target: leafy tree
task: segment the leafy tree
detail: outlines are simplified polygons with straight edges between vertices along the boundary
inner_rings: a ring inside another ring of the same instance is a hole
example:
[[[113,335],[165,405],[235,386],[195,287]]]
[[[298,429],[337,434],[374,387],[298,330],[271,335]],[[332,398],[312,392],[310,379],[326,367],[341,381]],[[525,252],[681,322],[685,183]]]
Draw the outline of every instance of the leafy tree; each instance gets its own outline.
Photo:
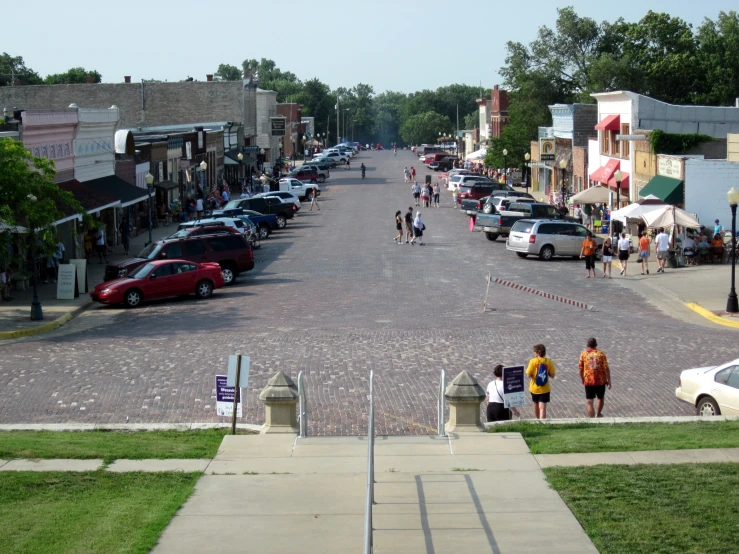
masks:
[[[476,110],[464,116],[462,122],[462,129],[471,130],[475,128],[479,127],[479,110]]]
[[[330,87],[316,78],[303,82],[303,87],[299,97],[299,101],[303,106],[303,115],[314,117],[316,132],[324,136],[326,132],[329,118],[333,112],[335,102],[331,95]]]
[[[33,157],[23,144],[10,138],[1,138],[0,143],[0,255],[6,256],[10,246],[16,245],[20,254],[15,260],[5,259],[6,262],[19,263],[23,260],[25,251],[33,244],[37,253],[50,254],[55,248],[57,240],[57,228],[52,224],[70,213],[80,213],[89,224],[92,220],[70,192],[62,190],[52,181],[56,172],[53,160]],[[14,232],[16,227],[23,227],[28,231],[21,233]],[[63,206],[68,213],[61,210]]]
[[[242,78],[242,70],[235,66],[227,64],[220,64],[217,69],[214,75],[217,78],[222,81],[240,81]]]
[[[722,11],[719,15],[717,21],[706,20],[696,33],[696,39],[700,49],[700,63],[703,82],[709,85],[697,98],[697,102],[713,105],[733,105],[739,89],[739,16],[735,10],[727,13]]]
[[[385,144],[396,143],[401,142],[400,130],[401,120],[401,112],[408,97],[403,93],[387,91],[374,97],[372,109],[373,119],[373,142],[379,142]]]
[[[412,116],[404,122],[400,129],[401,136],[406,143],[411,144],[433,143],[437,141],[440,132],[443,134],[452,132],[454,128],[449,118],[432,111]]]
[[[0,57],[0,86],[8,86],[12,85],[14,79],[19,81],[23,85],[37,85],[43,83],[42,79],[36,72],[31,69],[26,67],[23,58],[19,56],[13,57],[4,52]]]
[[[90,71],[85,70],[82,66],[69,69],[66,73],[52,74],[47,76],[44,80],[44,84],[50,85],[59,84],[84,84],[88,82],[88,77],[92,77],[92,83],[99,83],[102,81],[102,77],[100,73],[94,70]]]

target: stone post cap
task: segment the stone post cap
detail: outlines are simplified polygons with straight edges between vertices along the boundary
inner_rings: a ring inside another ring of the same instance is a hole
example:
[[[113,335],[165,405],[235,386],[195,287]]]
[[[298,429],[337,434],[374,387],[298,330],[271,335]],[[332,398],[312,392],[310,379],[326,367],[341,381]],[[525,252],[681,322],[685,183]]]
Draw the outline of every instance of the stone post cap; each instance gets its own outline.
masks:
[[[259,399],[266,402],[277,403],[282,402],[289,403],[297,400],[299,395],[297,387],[290,377],[280,371],[271,378],[259,395]]]
[[[486,395],[485,390],[479,385],[477,380],[465,370],[458,374],[452,381],[445,391],[444,397],[450,402],[463,402],[478,403],[485,399]]]

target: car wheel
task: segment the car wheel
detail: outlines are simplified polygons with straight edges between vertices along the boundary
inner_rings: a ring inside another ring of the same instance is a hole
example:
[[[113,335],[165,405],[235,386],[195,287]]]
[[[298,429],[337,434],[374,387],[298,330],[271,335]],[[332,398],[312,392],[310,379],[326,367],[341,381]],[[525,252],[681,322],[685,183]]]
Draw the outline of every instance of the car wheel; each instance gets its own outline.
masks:
[[[547,261],[551,260],[554,256],[554,248],[549,245],[545,245],[541,250],[539,254],[540,259],[543,260]]]
[[[326,179],[325,176],[321,175],[320,174],[318,181],[318,183],[324,183]]]
[[[516,252],[517,256],[521,258],[525,258],[529,255],[526,253],[520,252]]]
[[[202,280],[197,284],[195,293],[198,298],[203,299],[209,298],[213,292],[213,285],[210,281],[206,280]]]
[[[236,272],[234,268],[231,264],[226,264],[221,266],[223,278],[224,278],[224,284],[227,286],[232,285],[235,281],[236,276]]]
[[[312,191],[307,191],[304,199],[306,202],[310,202],[312,199]]]
[[[137,289],[131,289],[125,292],[124,299],[125,306],[129,308],[133,308],[137,307],[141,304],[143,300],[143,296],[141,292]]]
[[[487,239],[491,241],[496,241],[499,236],[499,234],[490,232],[486,232],[485,234]]]
[[[709,417],[722,415],[720,409],[716,401],[710,396],[707,396],[700,399],[697,404],[696,408],[696,412],[698,416]]]
[[[283,216],[277,216],[276,222],[278,227],[278,228],[283,229],[286,227],[286,218]]]
[[[259,226],[259,238],[263,240],[267,239],[268,238],[270,234],[270,230],[268,225],[267,224],[263,224]]]
[[[487,204],[487,203],[483,206],[483,210],[482,210],[484,214],[489,214],[493,212],[493,208],[492,204]]]

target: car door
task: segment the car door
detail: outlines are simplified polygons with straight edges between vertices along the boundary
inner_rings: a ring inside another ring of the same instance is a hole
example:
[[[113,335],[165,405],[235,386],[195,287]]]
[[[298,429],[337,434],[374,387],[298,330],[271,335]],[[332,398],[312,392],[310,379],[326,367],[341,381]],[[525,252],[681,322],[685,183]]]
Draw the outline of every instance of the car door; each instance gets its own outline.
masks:
[[[573,235],[575,238],[573,245],[574,250],[572,255],[579,255],[582,249],[582,244],[587,236],[588,234],[588,230],[586,227],[576,224],[567,224],[574,229]]]
[[[712,395],[718,402],[722,415],[739,415],[739,366],[731,366],[716,373],[714,380],[712,391]]]
[[[193,293],[195,289],[197,273],[196,271],[197,267],[193,263],[185,262],[177,262],[172,264],[172,275],[170,278],[170,285],[172,294],[186,294]]]
[[[556,251],[558,255],[572,255],[579,254],[579,246],[578,239],[574,225],[566,224],[553,224],[552,226],[555,230],[556,235],[555,244]]]
[[[208,261],[205,244],[202,240],[190,240],[182,243],[182,258],[197,262],[204,262]]]
[[[148,277],[148,281],[145,287],[144,294],[145,298],[151,299],[160,298],[171,295],[172,284],[171,280],[176,262],[160,264]]]

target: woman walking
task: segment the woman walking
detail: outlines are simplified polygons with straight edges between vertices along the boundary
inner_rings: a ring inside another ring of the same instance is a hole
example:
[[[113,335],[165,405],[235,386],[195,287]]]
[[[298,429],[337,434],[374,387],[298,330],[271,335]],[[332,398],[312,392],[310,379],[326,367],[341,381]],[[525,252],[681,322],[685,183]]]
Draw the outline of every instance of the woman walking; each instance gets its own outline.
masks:
[[[440,187],[438,181],[437,181],[434,187],[433,192],[433,197],[434,207],[439,208],[440,206]]]
[[[618,257],[622,267],[620,274],[626,276],[627,264],[629,258],[630,242],[626,237],[626,233],[624,231],[618,241]]]
[[[612,243],[610,237],[606,237],[602,248],[602,252],[603,272],[602,278],[606,278],[606,271],[610,280],[611,277],[611,271],[613,251]]]
[[[416,216],[413,222],[413,239],[410,241],[412,246],[418,238],[419,241],[419,245],[424,245],[422,237],[425,226],[421,218],[421,212],[417,210]]]
[[[511,420],[511,411],[517,416],[521,416],[515,407],[505,408],[504,404],[503,391],[502,372],[503,366],[499,364],[494,369],[494,379],[488,385],[486,393],[486,414],[488,422]]]
[[[585,260],[587,275],[586,279],[591,277],[591,270],[593,279],[596,275],[595,264],[595,257],[597,246],[597,244],[590,232],[588,232],[586,237],[582,244],[580,258]]]
[[[409,207],[404,217],[406,228],[406,232],[405,243],[409,243],[409,239],[413,238],[413,212],[412,207]]]
[[[402,228],[403,221],[401,216],[401,212],[399,209],[395,214],[395,221],[396,225],[397,235],[393,240],[398,244],[402,244]]]
[[[458,204],[458,189],[455,183],[453,186],[452,192],[454,207],[456,208]]]
[[[644,275],[646,269],[646,274],[649,275],[648,260],[650,253],[650,242],[645,233],[639,232],[639,260],[642,265],[642,269],[641,274]]]
[[[429,206],[429,187],[426,183],[422,189],[421,194],[422,204],[424,208],[428,208]]]
[[[542,344],[538,344],[533,346],[534,357],[530,360],[525,374],[530,378],[529,388],[534,406],[535,417],[538,419],[546,419],[546,411],[547,405],[550,401],[550,396],[551,388],[549,380],[555,378],[555,370],[552,360],[546,357],[546,347]]]
[[[413,198],[414,198],[415,206],[419,206],[420,198],[421,194],[421,190],[418,184],[414,180],[411,190]]]

